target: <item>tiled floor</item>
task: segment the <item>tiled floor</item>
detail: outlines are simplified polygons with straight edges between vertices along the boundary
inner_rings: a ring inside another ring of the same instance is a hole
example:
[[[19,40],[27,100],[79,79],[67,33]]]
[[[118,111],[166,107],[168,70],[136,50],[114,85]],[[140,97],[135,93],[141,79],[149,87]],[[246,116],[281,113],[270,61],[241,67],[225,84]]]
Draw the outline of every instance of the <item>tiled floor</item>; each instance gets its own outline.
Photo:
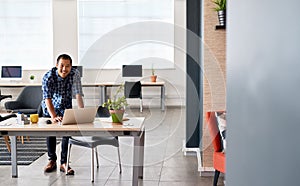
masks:
[[[197,169],[197,160],[196,156],[184,156],[181,150],[183,141],[185,137],[185,108],[166,108],[165,113],[158,109],[144,109],[143,113],[139,113],[137,109],[127,109],[128,116],[146,116],[145,126],[146,128],[145,148],[144,179],[139,181],[139,185],[150,186],[211,186],[213,178],[212,176],[201,177]],[[38,186],[49,185],[57,186],[68,185],[80,186],[84,185],[127,186],[131,185],[132,171],[132,150],[133,142],[131,137],[120,137],[120,148],[123,173],[119,173],[116,148],[111,146],[102,146],[98,147],[100,159],[100,168],[95,173],[95,183],[90,183],[90,149],[82,147],[73,146],[71,156],[71,165],[75,172],[75,176],[67,176],[58,171],[51,173],[44,173],[43,169],[47,162],[47,155],[43,156],[29,166],[19,166],[19,178],[11,178],[11,166],[0,166],[0,185],[14,185],[31,186],[40,185]],[[223,185],[223,180],[221,177],[218,184]],[[56,150],[60,153],[60,144]]]

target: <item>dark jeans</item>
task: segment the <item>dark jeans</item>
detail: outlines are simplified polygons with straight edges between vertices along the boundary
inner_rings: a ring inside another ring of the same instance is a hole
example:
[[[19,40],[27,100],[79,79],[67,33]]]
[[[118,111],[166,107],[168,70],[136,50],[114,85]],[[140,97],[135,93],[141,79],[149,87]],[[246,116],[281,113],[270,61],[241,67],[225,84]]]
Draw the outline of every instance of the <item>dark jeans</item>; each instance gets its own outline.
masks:
[[[54,136],[49,136],[51,137],[47,137],[47,144],[49,160],[57,161],[56,148],[56,137]],[[68,142],[70,137],[62,137],[61,146],[61,164],[62,164],[66,163],[67,159],[68,147]]]

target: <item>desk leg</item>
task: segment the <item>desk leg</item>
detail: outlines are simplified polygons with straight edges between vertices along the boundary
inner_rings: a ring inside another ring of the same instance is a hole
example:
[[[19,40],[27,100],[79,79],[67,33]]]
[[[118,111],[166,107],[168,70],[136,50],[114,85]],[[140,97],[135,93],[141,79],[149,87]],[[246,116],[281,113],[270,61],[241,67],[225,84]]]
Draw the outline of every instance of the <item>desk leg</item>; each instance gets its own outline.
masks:
[[[144,155],[144,148],[145,132],[143,131],[141,135],[142,136],[135,136],[134,139],[134,145],[133,162],[133,172],[132,185],[134,186],[138,186],[138,178],[143,179],[143,175]]]
[[[165,111],[165,86],[161,86],[161,110],[164,111]]]
[[[11,157],[12,173],[12,177],[17,178],[18,176],[17,158],[17,141],[16,136],[11,136]]]

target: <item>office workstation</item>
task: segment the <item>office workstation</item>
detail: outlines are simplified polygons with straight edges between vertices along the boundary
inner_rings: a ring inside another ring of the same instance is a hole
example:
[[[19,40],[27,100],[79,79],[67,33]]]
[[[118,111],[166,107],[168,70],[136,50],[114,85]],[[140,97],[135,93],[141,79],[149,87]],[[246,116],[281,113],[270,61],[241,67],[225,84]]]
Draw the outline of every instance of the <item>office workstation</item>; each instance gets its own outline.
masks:
[[[22,66],[1,66],[1,75],[0,88],[20,88],[28,86],[41,86],[41,83],[33,82],[26,82],[22,81],[23,77]],[[99,104],[101,105],[109,98],[106,90],[110,87],[117,87],[121,85],[124,85],[125,81],[123,82],[95,82],[87,83],[89,82],[82,83],[82,87],[95,87],[99,88],[99,92],[98,97],[100,99]],[[142,78],[142,65],[123,65],[122,72],[122,77],[127,78],[126,81],[137,81]],[[141,81],[142,87],[160,87],[160,106],[162,111],[166,110],[165,109],[165,82],[161,81],[154,82],[148,81]],[[72,66],[72,68],[78,69],[81,77],[83,76],[83,66],[77,66]],[[97,95],[94,96],[97,97]]]
[[[1,65],[11,65],[22,66],[22,80],[0,80],[2,93],[13,95],[12,99],[5,100],[1,103],[2,109],[6,101],[15,100],[24,87],[40,85],[43,74],[54,65],[56,57],[62,53],[69,53],[74,60],[73,65],[82,67],[82,83],[84,91],[84,100],[88,106],[99,105],[110,98],[115,88],[126,81],[141,81],[144,112],[135,109],[138,104],[132,103],[128,111],[131,115],[146,116],[145,129],[150,131],[147,139],[149,150],[145,153],[150,172],[160,172],[159,176],[145,175],[150,180],[155,180],[149,184],[167,184],[173,181],[181,183],[188,181],[198,184],[199,180],[184,180],[189,177],[184,173],[179,173],[185,176],[175,178],[168,172],[181,172],[183,165],[168,163],[168,159],[178,162],[190,161],[190,169],[199,170],[195,165],[202,161],[195,161],[194,156],[191,161],[184,157],[178,161],[176,154],[189,140],[191,131],[184,133],[187,124],[185,117],[186,97],[195,98],[188,93],[192,89],[186,90],[186,85],[190,76],[186,74],[186,45],[186,16],[187,2],[175,0],[160,2],[158,11],[150,11],[158,1],[141,1],[142,5],[150,9],[137,8],[141,11],[131,9],[138,6],[131,4],[126,4],[130,9],[131,15],[120,14],[120,18],[125,17],[126,21],[115,19],[104,10],[110,10],[109,3],[125,3],[113,1],[52,1],[51,15],[46,15],[43,19],[53,18],[53,25],[45,25],[52,21],[46,20],[37,28],[46,27],[53,28],[53,33],[41,33],[41,42],[43,46],[35,47],[42,50],[26,55],[17,54],[14,63],[10,63],[9,56],[14,56],[11,52]],[[138,78],[122,77],[122,65],[137,65],[143,64],[143,76]],[[108,179],[111,185],[117,184],[116,180],[126,185],[126,176],[120,178],[112,173],[113,177]],[[150,82],[150,77],[152,73],[152,63],[159,79],[154,83]],[[162,163],[163,167],[159,170],[152,166],[156,163]],[[121,9],[109,12],[119,14],[128,11]],[[34,34],[24,28],[24,32],[28,38]],[[156,142],[158,136],[166,140]],[[161,143],[165,145],[161,148],[155,149]],[[102,19],[100,13],[104,13],[106,19]],[[35,76],[34,81],[29,80],[31,75]],[[112,24],[113,25],[111,30],[105,30]],[[38,14],[50,12],[41,10]],[[60,24],[64,22],[65,28],[61,28]],[[195,107],[200,107],[194,99]],[[74,179],[81,178],[79,173]],[[148,20],[154,16],[154,22]],[[200,148],[193,144],[191,148]],[[198,113],[191,118],[198,118]],[[168,166],[173,166],[172,171],[170,171]],[[34,37],[29,40],[34,43]],[[99,6],[98,2],[106,5]],[[162,17],[158,12],[163,11]],[[31,27],[34,32],[36,27]],[[199,176],[196,172],[195,179]],[[22,43],[16,46],[22,47]],[[198,141],[196,138],[190,141]],[[93,21],[88,19],[94,17]],[[161,154],[156,152],[167,152]],[[77,18],[83,21],[78,22]],[[147,46],[142,46],[143,42]],[[173,134],[177,135],[173,139]],[[42,31],[47,29],[38,29]],[[142,14],[138,13],[143,10]],[[66,14],[69,16],[61,16]]]
[[[8,119],[0,123],[0,127],[1,135],[6,135],[11,136],[11,159],[12,177],[18,178],[17,151],[17,143],[16,136],[54,136],[52,135],[59,136],[69,135],[72,136],[99,136],[103,135],[116,136],[128,136],[134,138],[133,167],[132,178],[132,186],[138,186],[138,178],[143,178],[144,146],[145,135],[144,122],[144,118],[135,117],[137,118],[128,118],[128,121],[123,122],[123,125],[111,123],[106,121],[102,121],[99,117],[92,123],[87,123],[72,125],[73,124],[61,126],[57,123],[48,125],[46,122],[47,118],[40,118],[38,123],[30,125],[25,125],[21,126],[16,122],[15,118]]]

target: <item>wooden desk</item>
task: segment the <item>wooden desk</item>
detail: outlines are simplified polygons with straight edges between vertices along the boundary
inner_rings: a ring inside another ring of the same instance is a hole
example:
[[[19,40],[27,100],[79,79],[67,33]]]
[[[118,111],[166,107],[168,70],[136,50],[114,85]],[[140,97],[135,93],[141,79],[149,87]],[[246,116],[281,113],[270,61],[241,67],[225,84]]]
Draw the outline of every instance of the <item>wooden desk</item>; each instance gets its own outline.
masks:
[[[101,82],[97,83],[86,83],[82,84],[82,87],[99,87],[100,89],[100,104],[104,103],[107,99],[107,88],[110,87],[114,87],[122,85],[120,84],[122,83],[110,82]],[[143,87],[160,87],[161,89],[161,94],[160,96],[161,102],[160,101],[161,109],[163,112],[165,109],[165,82],[149,82],[141,81],[142,88]],[[0,87],[11,88],[23,87],[28,86],[41,86],[41,84],[37,83],[0,83]]]
[[[12,173],[12,177],[16,178],[18,177],[17,154],[17,143],[16,136],[130,136],[134,138],[133,168],[132,186],[138,186],[138,178],[143,178],[144,149],[145,132],[144,125],[144,117],[129,117],[129,120],[124,122],[123,125],[117,124],[112,123],[107,121],[107,118],[105,119],[96,118],[94,123],[86,124],[63,125],[55,124],[46,124],[46,118],[39,118],[39,124],[19,125],[16,122],[16,118],[11,118],[7,120],[0,122],[0,131],[1,135],[6,136],[11,136],[11,155]]]

